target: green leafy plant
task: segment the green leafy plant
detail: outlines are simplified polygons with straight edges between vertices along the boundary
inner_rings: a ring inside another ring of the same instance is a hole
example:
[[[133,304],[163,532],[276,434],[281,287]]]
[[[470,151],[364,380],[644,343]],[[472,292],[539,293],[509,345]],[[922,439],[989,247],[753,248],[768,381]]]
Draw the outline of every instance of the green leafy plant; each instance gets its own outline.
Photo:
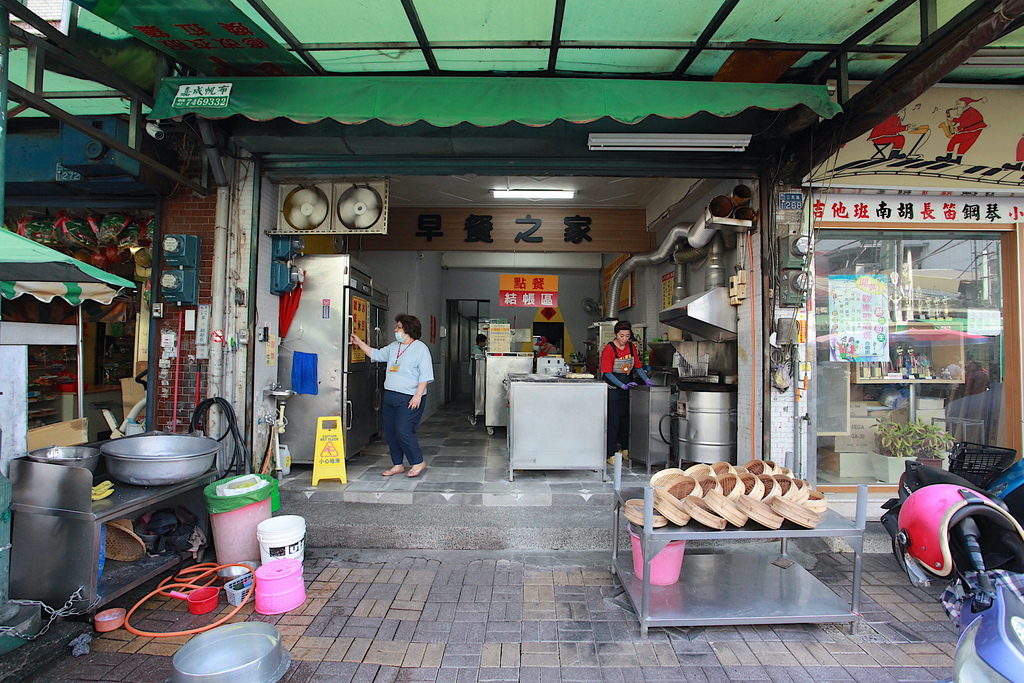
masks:
[[[879,452],[885,456],[895,457],[944,458],[954,444],[954,438],[939,426],[926,424],[920,421],[902,423],[879,419],[876,429]]]

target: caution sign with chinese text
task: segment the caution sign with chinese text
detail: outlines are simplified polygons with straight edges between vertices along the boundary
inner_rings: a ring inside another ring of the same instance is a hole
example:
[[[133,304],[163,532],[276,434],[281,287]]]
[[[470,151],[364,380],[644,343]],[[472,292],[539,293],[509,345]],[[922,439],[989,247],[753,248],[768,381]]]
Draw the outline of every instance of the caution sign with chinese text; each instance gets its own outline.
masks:
[[[337,416],[318,417],[317,423],[314,464],[312,479],[312,485],[316,486],[319,479],[340,479],[342,484],[347,484],[347,475],[345,461],[344,434],[341,418]]]

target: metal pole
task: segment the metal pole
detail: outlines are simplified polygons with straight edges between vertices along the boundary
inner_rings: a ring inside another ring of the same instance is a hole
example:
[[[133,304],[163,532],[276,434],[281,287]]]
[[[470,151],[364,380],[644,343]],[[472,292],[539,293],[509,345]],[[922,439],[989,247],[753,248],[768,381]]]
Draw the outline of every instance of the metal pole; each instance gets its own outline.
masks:
[[[84,379],[83,375],[84,365],[83,350],[84,352],[82,308],[80,303],[76,308],[77,317],[76,336],[77,383],[77,417],[80,418],[84,417]]]
[[[5,209],[5,186],[7,122],[10,42],[8,29],[9,25],[9,14],[5,11],[0,11],[0,213]]]

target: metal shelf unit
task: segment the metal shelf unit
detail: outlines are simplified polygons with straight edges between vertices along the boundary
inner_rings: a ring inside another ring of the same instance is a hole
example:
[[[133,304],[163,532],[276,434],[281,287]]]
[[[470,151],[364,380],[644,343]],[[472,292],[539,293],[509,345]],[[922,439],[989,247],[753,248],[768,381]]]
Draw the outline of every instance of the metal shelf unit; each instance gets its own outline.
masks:
[[[135,563],[105,559],[102,576],[97,576],[102,523],[123,518],[135,518],[147,511],[184,505],[198,517],[197,523],[210,538],[203,488],[217,477],[212,470],[186,482],[164,486],[142,487],[116,482],[113,495],[99,501],[91,501],[92,473],[87,469],[16,459],[10,462],[10,477],[12,481],[12,546],[10,594],[13,598],[37,600],[58,608],[78,589],[82,589],[83,599],[72,606],[78,611],[92,611],[147,580],[183,563],[177,553],[145,556]]]
[[[650,627],[845,622],[856,625],[860,610],[863,542],[867,504],[867,485],[858,486],[856,521],[851,521],[830,509],[815,529],[805,529],[787,521],[779,530],[766,530],[752,522],[749,528],[710,529],[693,521],[685,527],[653,528],[653,488],[621,490],[621,468],[615,468],[614,489],[612,570],[619,578],[638,616],[642,635],[646,636]],[[797,563],[784,567],[771,555],[747,553],[702,554],[690,551],[686,554],[679,581],[673,585],[655,586],[649,582],[651,559],[672,540],[780,540],[780,556],[786,557],[788,538],[841,537],[853,548],[855,555],[851,598],[849,604]],[[631,551],[620,555],[618,546],[620,511],[625,500],[643,497],[645,526],[633,528],[640,539],[645,579],[634,575]]]

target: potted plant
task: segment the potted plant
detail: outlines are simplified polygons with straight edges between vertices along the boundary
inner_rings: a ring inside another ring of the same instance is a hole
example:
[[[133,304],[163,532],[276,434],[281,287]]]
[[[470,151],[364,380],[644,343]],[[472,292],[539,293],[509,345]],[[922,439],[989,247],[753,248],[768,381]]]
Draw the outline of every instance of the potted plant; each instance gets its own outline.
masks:
[[[918,420],[904,423],[880,419],[876,428],[878,450],[881,455],[890,458],[908,459],[915,458],[920,462],[941,467],[941,460],[947,455],[954,442],[953,437],[939,426],[926,424]],[[894,477],[890,476],[889,480],[897,479],[898,475]],[[892,468],[887,465],[890,472]]]

